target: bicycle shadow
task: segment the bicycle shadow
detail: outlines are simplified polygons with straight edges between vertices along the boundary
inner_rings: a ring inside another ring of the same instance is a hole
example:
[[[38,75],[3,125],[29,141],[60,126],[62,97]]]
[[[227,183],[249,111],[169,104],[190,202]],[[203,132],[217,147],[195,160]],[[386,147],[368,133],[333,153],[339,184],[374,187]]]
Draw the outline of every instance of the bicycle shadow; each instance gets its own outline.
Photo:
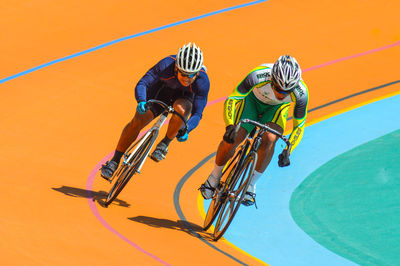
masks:
[[[204,231],[202,227],[196,224],[181,220],[173,221],[174,220],[162,219],[153,217],[143,216],[137,216],[135,217],[131,217],[127,219],[136,222],[142,223],[152,227],[159,228],[164,228],[176,230],[184,232],[189,234],[198,238],[202,238],[209,241],[213,240],[212,235]]]
[[[51,188],[54,190],[58,192],[60,192],[68,196],[75,197],[80,197],[90,199],[99,203],[101,206],[106,208],[105,203],[105,199],[107,196],[107,192],[103,191],[99,191],[97,192],[89,190],[78,188],[67,186],[63,186],[59,188]],[[125,201],[119,199],[115,199],[112,204],[118,205],[122,207],[130,207],[130,204]]]

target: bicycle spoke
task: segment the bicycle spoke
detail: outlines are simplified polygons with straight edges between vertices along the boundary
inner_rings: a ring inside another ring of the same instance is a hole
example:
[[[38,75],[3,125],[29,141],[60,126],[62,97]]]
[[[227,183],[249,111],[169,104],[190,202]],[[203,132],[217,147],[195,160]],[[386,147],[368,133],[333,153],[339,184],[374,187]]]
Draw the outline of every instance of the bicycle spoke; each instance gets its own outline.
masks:
[[[217,192],[213,198],[207,211],[206,216],[204,221],[203,230],[207,230],[218,216],[221,209],[222,204],[226,196],[227,184],[233,175],[236,170],[238,163],[239,158],[242,152],[241,150],[238,150],[234,157],[229,161],[223,171],[221,179],[222,184]]]
[[[215,217],[219,210],[221,205],[218,199],[216,198],[217,197],[213,198],[211,202],[205,218],[204,223],[203,229],[206,230],[211,226],[213,221],[214,221]]]
[[[124,155],[124,159],[129,158],[129,161],[123,162],[121,166],[121,170],[117,170],[116,180],[114,184],[110,190],[107,196],[105,204],[107,206],[112,203],[122,190],[128,182],[133,175],[137,172],[138,168],[146,158],[157,136],[157,132],[153,132],[149,134],[143,142],[141,142],[141,146],[136,149],[133,154]],[[134,144],[140,143],[141,139]],[[131,147],[128,151],[132,151]]]
[[[239,208],[249,184],[250,179],[254,171],[255,166],[257,158],[257,154],[253,153],[247,157],[244,163],[234,177],[232,181],[233,183],[229,186],[230,190],[225,201],[222,206],[217,221],[214,232],[214,240],[217,240],[222,237],[232,221]]]

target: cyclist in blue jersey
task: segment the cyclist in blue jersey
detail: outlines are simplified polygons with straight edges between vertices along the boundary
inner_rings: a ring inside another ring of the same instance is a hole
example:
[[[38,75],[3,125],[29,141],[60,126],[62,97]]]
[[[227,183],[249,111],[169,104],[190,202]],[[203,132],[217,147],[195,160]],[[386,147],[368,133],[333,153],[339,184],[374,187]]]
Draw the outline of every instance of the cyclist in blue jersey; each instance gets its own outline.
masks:
[[[206,105],[210,84],[208,76],[206,72],[206,68],[203,64],[203,54],[200,48],[193,43],[189,43],[180,48],[176,55],[171,55],[164,58],[151,68],[139,81],[135,89],[135,97],[138,104],[134,117],[124,128],[117,145],[113,158],[101,167],[101,176],[106,179],[110,180],[118,166],[121,158],[124,153],[136,139],[142,129],[162,112],[161,106],[152,105],[148,111],[146,108],[146,101],[150,99],[156,99],[164,102],[172,106],[175,110],[186,118],[188,127],[186,131],[183,128],[183,121],[176,115],[172,115],[165,137],[160,141],[151,155],[152,159],[158,162],[164,159],[168,151],[168,147],[171,141],[176,137],[178,141],[182,142],[187,140],[190,132],[197,127],[202,117],[203,111]]]

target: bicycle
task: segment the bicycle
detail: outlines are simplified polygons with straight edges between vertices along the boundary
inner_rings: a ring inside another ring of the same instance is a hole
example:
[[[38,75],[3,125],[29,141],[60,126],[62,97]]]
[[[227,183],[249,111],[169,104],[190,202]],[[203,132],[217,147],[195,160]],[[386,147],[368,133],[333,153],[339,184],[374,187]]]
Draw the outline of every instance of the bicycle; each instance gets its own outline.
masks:
[[[213,237],[215,242],[221,238],[228,228],[231,223],[241,204],[252,178],[257,160],[257,153],[264,133],[269,132],[275,134],[287,144],[287,148],[285,151],[289,157],[291,148],[291,144],[284,135],[266,125],[260,123],[249,119],[241,119],[235,128],[238,131],[242,123],[248,123],[255,126],[254,130],[248,135],[243,143],[237,150],[235,154],[229,161],[223,171],[220,183],[214,194],[205,218],[203,228],[206,231],[213,223],[216,218],[217,218],[214,228]]]
[[[129,147],[123,156],[123,162],[120,164],[111,180],[117,179],[107,195],[105,203],[104,202],[105,207],[112,203],[135,173],[141,173],[140,171],[146,159],[158,136],[160,128],[162,127],[170,113],[177,114],[181,118],[184,123],[184,130],[187,130],[186,119],[182,115],[175,111],[173,107],[169,106],[162,101],[154,100],[148,100],[146,104],[146,109],[149,109],[150,105],[157,104],[164,108],[159,118],[149,130],[140,138]]]

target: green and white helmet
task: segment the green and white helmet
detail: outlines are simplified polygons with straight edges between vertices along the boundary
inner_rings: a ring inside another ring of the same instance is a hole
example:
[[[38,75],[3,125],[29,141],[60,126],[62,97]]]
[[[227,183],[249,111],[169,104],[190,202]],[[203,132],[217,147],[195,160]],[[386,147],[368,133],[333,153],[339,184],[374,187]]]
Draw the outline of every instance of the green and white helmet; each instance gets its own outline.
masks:
[[[199,47],[194,44],[196,43],[189,43],[180,48],[176,56],[176,64],[179,70],[186,73],[190,74],[199,72],[201,69],[203,65],[203,54]]]
[[[301,78],[301,71],[300,67],[295,58],[289,55],[284,55],[279,57],[279,58],[274,64],[271,72],[271,76],[273,80],[282,90],[286,91],[290,91],[294,89],[298,84]]]

